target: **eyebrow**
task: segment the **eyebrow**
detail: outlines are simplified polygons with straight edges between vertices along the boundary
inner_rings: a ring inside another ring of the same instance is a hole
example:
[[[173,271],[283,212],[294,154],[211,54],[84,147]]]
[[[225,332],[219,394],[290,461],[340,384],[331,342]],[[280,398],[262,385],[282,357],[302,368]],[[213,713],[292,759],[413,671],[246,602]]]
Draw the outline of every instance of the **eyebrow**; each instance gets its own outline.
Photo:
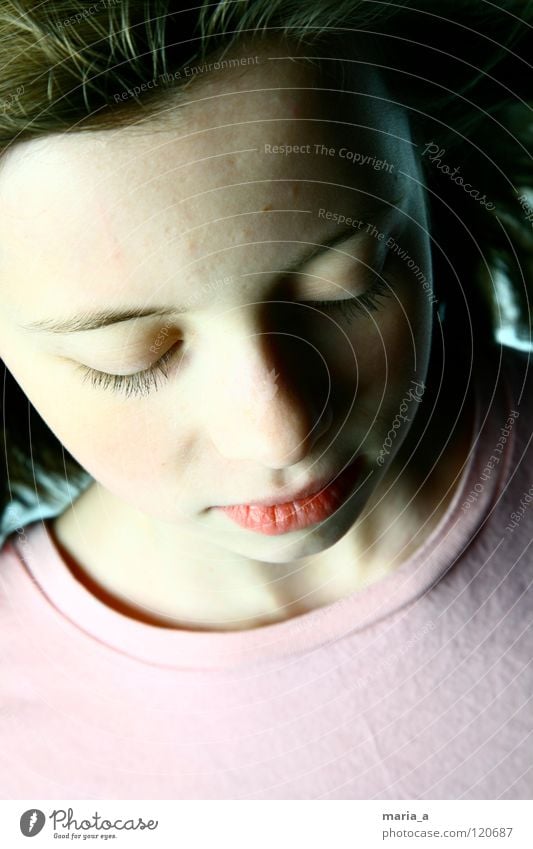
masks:
[[[180,312],[180,307],[158,307],[143,309],[133,307],[119,310],[112,310],[106,309],[90,313],[79,313],[74,316],[59,320],[53,319],[45,319],[25,324],[19,325],[22,329],[33,332],[39,331],[60,334],[67,334],[100,329],[115,324],[145,317],[163,317]]]
[[[359,238],[360,240],[367,234],[366,227],[362,229],[355,228],[353,225],[348,225],[327,239],[322,240],[320,244],[313,245],[305,254],[286,266],[279,272],[280,276],[298,272],[314,258],[346,241]]]
[[[117,310],[104,309],[90,313],[80,313],[64,319],[44,319],[20,325],[21,329],[32,332],[44,332],[63,335],[95,330],[136,319],[174,316],[186,312],[187,306],[172,305],[142,309],[134,307]],[[366,227],[361,229],[348,225],[319,244],[315,244],[303,255],[278,272],[279,277],[299,271],[314,258],[348,239],[367,235]],[[386,207],[390,207],[385,214],[401,205],[404,197],[391,201],[375,198],[374,203],[364,211],[364,215],[383,213]],[[360,221],[366,219],[359,217]],[[352,220],[356,220],[352,215]]]

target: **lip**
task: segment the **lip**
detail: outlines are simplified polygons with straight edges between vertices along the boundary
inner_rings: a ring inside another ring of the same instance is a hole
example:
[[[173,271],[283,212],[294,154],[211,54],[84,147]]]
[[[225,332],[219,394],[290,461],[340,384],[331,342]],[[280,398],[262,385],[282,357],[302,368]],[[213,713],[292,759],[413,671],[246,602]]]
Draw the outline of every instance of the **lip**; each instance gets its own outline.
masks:
[[[289,500],[262,500],[251,503],[216,507],[234,522],[242,527],[267,535],[275,535],[303,529],[326,519],[336,511],[353,491],[362,471],[362,457],[358,456],[341,472],[318,483],[309,484]]]

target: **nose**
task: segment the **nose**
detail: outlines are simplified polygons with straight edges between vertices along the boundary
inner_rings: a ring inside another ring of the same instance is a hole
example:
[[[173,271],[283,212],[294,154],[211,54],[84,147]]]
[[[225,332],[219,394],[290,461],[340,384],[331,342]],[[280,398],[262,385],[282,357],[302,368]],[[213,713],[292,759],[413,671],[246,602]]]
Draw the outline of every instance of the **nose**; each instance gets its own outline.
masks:
[[[224,343],[224,361],[211,370],[206,396],[212,398],[206,418],[211,440],[221,455],[231,460],[249,460],[273,468],[281,468],[298,463],[311,454],[316,443],[331,427],[333,415],[328,399],[331,389],[328,385],[326,364],[316,357],[308,341],[298,339],[298,352],[292,339],[291,344],[290,363],[287,351],[282,357],[269,354],[268,334],[241,334],[237,336],[232,334],[231,344]],[[308,369],[310,357],[313,361],[313,370]]]

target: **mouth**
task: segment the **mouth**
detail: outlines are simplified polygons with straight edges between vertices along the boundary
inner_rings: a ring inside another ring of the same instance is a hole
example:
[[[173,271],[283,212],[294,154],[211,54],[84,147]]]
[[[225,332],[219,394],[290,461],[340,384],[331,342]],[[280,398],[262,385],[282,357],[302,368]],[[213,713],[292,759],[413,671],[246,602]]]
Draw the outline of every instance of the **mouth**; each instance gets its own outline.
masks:
[[[231,505],[216,508],[237,524],[250,530],[267,535],[276,535],[306,528],[318,522],[324,521],[336,511],[352,493],[361,476],[363,466],[362,457],[358,456],[341,472],[320,483],[313,483],[300,490],[292,498],[274,501],[267,499],[247,504]]]

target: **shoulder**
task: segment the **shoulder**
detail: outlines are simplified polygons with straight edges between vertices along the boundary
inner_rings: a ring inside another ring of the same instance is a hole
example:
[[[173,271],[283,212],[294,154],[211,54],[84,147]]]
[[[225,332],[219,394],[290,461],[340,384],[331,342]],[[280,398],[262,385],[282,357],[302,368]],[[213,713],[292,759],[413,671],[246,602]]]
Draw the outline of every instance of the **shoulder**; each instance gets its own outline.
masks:
[[[23,544],[28,538],[28,530],[22,526],[5,533],[0,545],[0,563],[3,567],[2,572],[10,564],[14,561],[20,563],[19,545],[19,541]]]
[[[5,532],[0,545],[0,578],[4,578],[9,574],[19,570],[24,564],[24,550],[35,544],[39,523],[29,523],[29,524],[18,526]]]
[[[3,637],[6,637],[6,628],[13,612],[13,607],[18,597],[21,584],[24,580],[23,571],[23,563],[16,546],[17,533],[13,532],[3,539],[0,550],[0,611],[2,618]]]

